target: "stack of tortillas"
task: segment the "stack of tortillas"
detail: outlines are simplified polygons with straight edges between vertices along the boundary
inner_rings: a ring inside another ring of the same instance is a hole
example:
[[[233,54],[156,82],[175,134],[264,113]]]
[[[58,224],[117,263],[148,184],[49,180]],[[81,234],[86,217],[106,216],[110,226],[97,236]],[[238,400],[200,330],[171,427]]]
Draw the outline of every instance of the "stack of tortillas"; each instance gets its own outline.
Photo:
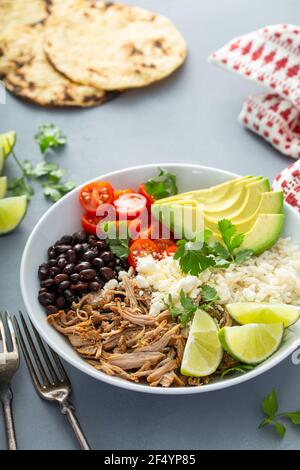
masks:
[[[131,88],[147,86],[166,77],[176,70],[184,62],[186,55],[186,45],[182,36],[168,19],[143,9],[118,3],[108,3],[90,0],[0,0],[0,74],[3,78],[6,88],[14,94],[37,104],[45,106],[75,106],[86,107],[98,105],[106,101],[117,92]]]

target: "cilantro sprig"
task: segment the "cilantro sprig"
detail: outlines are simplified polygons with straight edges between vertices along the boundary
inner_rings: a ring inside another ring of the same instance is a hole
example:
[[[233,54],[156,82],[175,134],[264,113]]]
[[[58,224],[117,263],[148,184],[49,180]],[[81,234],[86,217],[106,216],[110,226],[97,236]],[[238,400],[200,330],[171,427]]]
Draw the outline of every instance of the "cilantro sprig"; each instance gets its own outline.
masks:
[[[116,256],[120,258],[127,258],[129,254],[129,248],[130,236],[126,222],[120,222],[118,226],[113,222],[109,221],[101,224],[101,228],[103,232],[106,236],[106,240],[109,246],[112,253]]]
[[[209,268],[214,267],[224,268],[229,266],[233,262],[240,264],[249,259],[253,254],[253,250],[246,249],[236,252],[243,242],[244,238],[244,234],[238,234],[235,226],[228,219],[224,219],[219,222],[219,228],[224,244],[218,241],[212,240],[212,232],[205,229],[203,236],[203,241],[195,241],[179,240],[177,243],[178,248],[173,258],[179,261],[181,270],[186,273],[197,276],[202,272]]]
[[[169,294],[168,299],[168,303],[165,304],[174,319],[178,317],[180,321],[180,324],[183,328],[190,321],[193,315],[196,311],[198,307],[195,304],[193,300],[184,293],[183,289],[181,289],[179,299],[181,306],[177,308],[174,304],[171,294]]]
[[[220,300],[220,298],[215,288],[210,286],[206,284],[201,287],[201,308],[205,310],[212,307],[214,304]]]
[[[286,430],[286,426],[279,420],[284,419],[288,419],[292,424],[296,425],[300,425],[300,409],[293,412],[288,412],[278,413],[279,406],[278,401],[276,390],[273,388],[271,392],[266,396],[262,404],[262,409],[266,416],[262,421],[259,426],[260,429],[266,426],[270,426],[274,427],[278,435],[282,438],[285,436]]]
[[[67,143],[67,138],[63,135],[61,130],[53,124],[49,124],[51,123],[39,126],[39,132],[35,135],[35,139],[39,145],[42,154],[46,153],[47,150],[51,148],[57,148],[63,146]]]
[[[241,363],[223,370],[221,377],[223,378],[228,375],[233,373],[238,372],[242,374],[244,374],[247,372],[248,372],[254,368],[255,366],[249,364],[245,364]]]
[[[159,168],[159,175],[155,177],[148,180],[145,184],[146,191],[157,200],[160,199],[178,194],[177,184],[176,183],[176,176],[163,169]]]

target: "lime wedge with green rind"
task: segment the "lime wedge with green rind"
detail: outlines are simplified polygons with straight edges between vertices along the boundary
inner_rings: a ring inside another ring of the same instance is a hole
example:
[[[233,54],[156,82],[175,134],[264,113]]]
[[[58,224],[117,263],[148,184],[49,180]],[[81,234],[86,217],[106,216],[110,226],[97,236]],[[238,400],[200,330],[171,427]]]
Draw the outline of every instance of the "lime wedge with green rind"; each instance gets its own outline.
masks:
[[[0,235],[9,233],[18,227],[22,220],[25,215],[27,207],[27,200],[26,196],[19,196],[7,198],[0,200]]]
[[[1,177],[0,178],[0,199],[2,199],[5,195],[7,191],[7,177],[5,176]]]
[[[210,375],[216,371],[222,359],[223,351],[218,335],[218,328],[215,322],[211,316],[201,309],[197,309],[190,329],[189,336],[187,341],[181,366],[181,373],[184,375],[198,377]]]
[[[286,304],[258,303],[244,302],[246,303],[237,303],[227,304],[226,308],[231,317],[238,323],[243,325],[251,323],[263,323],[267,324],[272,323],[283,323],[284,327],[287,328],[298,320],[300,315],[300,307]]]
[[[219,335],[220,340],[223,347],[231,356],[244,363],[255,365],[261,363],[273,354],[277,350],[281,343],[284,330],[283,323],[274,323],[272,324],[250,324],[242,326],[224,327],[220,330]]]
[[[16,132],[14,131],[10,131],[5,133],[0,134],[0,147],[2,147],[4,153],[4,157],[7,158],[11,151],[13,149],[16,142]]]

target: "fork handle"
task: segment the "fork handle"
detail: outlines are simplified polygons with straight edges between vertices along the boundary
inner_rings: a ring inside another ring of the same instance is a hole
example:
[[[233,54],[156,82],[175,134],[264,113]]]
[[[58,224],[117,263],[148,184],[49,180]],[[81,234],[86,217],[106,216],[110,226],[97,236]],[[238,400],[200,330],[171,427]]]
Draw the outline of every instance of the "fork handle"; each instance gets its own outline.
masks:
[[[79,442],[80,446],[82,450],[91,450],[91,448],[85,436],[77,418],[75,414],[75,409],[73,405],[69,401],[65,400],[60,404],[61,411],[67,418]]]
[[[17,446],[16,441],[14,425],[12,409],[12,400],[13,396],[12,392],[10,388],[9,387],[6,393],[2,399],[3,413],[4,411],[5,426],[7,438],[8,449],[11,450],[17,450]]]

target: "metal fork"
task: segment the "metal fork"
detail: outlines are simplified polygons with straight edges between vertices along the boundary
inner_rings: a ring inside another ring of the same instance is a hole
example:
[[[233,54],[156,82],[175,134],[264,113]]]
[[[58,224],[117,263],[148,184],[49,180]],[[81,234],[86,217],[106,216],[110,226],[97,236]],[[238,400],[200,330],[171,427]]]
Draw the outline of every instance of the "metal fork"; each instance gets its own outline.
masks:
[[[0,313],[0,337],[2,340],[2,346],[3,352],[0,353],[0,399],[2,403],[4,415],[8,449],[12,451],[17,449],[12,410],[12,401],[13,395],[10,386],[10,382],[19,365],[19,353],[13,326],[10,318],[8,312],[4,314]]]
[[[71,392],[71,384],[66,372],[57,354],[49,347],[53,362],[52,362],[40,336],[30,320],[27,321],[30,323],[39,348],[39,352],[33,340],[26,322],[21,312],[19,312],[22,325],[30,349],[35,362],[35,367],[29,354],[20,325],[16,317],[14,317],[14,321],[19,341],[25,360],[28,369],[37,392],[41,398],[52,401],[58,401],[61,412],[66,416],[73,429],[82,449],[87,450],[91,449],[78,421],[74,413],[75,409],[71,402],[68,399]],[[47,372],[41,360],[41,355],[47,367]]]

